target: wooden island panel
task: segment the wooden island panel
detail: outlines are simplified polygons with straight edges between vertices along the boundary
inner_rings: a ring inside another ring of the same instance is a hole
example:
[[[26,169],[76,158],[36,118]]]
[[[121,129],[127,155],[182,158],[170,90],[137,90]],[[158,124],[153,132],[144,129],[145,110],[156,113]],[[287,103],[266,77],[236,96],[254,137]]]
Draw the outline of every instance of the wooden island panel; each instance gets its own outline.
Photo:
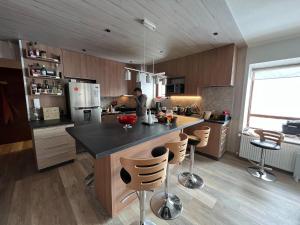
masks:
[[[151,151],[154,147],[161,146],[168,142],[176,140],[179,136],[180,130],[178,130],[173,132],[145,142],[137,145],[115,153],[105,157],[95,160],[95,187],[96,195],[101,204],[105,209],[110,216],[114,216],[133,201],[136,199],[136,195],[132,195],[126,202],[122,203],[122,199],[129,193],[134,190],[128,190],[125,183],[121,180],[120,175],[120,171],[122,167],[120,161],[120,157],[127,157],[140,158],[151,157]]]

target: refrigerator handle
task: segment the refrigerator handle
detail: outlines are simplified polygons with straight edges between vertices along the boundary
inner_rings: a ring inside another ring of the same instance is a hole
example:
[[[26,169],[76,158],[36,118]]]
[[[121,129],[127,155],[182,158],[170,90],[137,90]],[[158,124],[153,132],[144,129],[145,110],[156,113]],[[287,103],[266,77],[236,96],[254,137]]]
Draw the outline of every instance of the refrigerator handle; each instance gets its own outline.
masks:
[[[75,110],[79,110],[88,109],[93,109],[100,108],[100,106],[94,106],[90,107],[74,107]]]

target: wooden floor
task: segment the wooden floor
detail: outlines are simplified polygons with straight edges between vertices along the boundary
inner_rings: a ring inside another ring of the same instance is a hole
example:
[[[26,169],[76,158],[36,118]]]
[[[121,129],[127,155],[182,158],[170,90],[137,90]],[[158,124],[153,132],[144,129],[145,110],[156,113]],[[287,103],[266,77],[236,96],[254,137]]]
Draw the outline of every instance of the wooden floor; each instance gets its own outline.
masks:
[[[231,155],[226,155],[219,161],[215,161],[196,154],[196,172],[204,178],[206,185],[202,190],[189,190],[177,185],[176,174],[188,167],[188,160],[179,168],[172,168],[171,191],[176,193],[182,200],[184,207],[184,211],[178,219],[171,221],[164,221],[155,217],[147,204],[147,216],[159,225],[171,224],[182,225],[196,224],[200,225],[231,224],[244,225],[257,224],[266,225],[270,224],[287,225],[300,225],[300,184],[295,183],[290,175],[275,171],[279,181],[272,183],[267,183],[250,176],[245,169],[249,163],[238,159]],[[86,154],[81,154],[75,162],[41,172],[36,172],[33,151],[30,149],[25,151],[11,153],[0,156],[0,225],[48,225],[95,224],[124,225],[139,224],[134,222],[139,218],[139,210],[137,201],[126,209],[117,217],[113,219],[109,218],[94,197],[93,187],[87,188],[84,183],[84,178],[92,169],[92,158]],[[148,198],[154,193],[149,193]]]

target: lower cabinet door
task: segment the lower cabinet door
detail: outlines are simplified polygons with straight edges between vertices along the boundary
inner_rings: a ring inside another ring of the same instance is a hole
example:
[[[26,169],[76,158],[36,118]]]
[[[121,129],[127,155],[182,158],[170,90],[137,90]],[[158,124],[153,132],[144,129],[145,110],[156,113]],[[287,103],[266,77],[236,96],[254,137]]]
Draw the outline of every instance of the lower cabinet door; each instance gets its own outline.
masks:
[[[67,161],[75,159],[76,153],[75,140],[65,131],[65,127],[66,128],[74,125],[63,125],[65,126],[60,126],[48,128],[33,129],[34,144],[37,166],[39,170]]]

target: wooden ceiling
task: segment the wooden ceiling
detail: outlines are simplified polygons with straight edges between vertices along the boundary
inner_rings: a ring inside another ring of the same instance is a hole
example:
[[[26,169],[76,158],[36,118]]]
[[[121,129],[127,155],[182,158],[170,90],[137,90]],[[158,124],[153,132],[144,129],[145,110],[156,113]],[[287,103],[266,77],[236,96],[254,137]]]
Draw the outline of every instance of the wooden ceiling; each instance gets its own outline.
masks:
[[[89,54],[124,62],[142,63],[144,59],[144,35],[146,46],[146,63],[152,62],[152,58],[157,62],[179,57],[210,49],[231,43],[243,45],[244,41],[227,5],[225,0],[48,0],[11,0],[9,1],[1,1],[0,12],[0,39],[21,39],[32,40],[58,47],[80,51],[85,48]],[[146,18],[156,24],[157,30],[153,32],[145,28],[137,20]],[[110,33],[105,32],[106,27],[110,29]],[[218,32],[217,37],[212,34]]]

